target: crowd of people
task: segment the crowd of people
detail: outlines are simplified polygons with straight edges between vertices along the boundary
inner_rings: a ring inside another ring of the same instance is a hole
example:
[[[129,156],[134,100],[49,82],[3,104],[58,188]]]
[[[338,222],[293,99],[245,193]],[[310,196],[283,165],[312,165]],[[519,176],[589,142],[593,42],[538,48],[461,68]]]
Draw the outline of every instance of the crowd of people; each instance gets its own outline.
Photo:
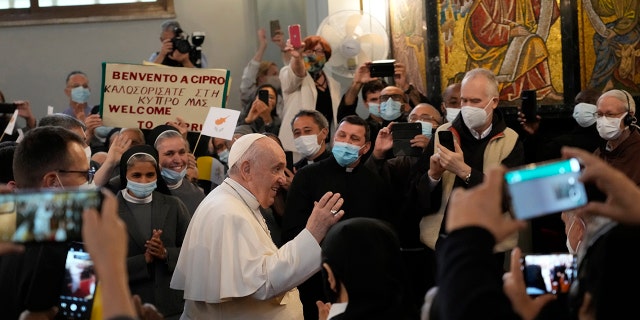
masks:
[[[240,94],[244,106],[232,140],[204,137],[206,149],[191,144],[188,129],[181,117],[151,129],[106,127],[87,101],[91,92],[87,75],[75,70],[65,77],[69,109],[36,119],[27,100],[14,101],[26,125],[22,140],[0,143],[0,176],[6,192],[44,188],[101,188],[104,195],[101,211],[86,209],[82,216],[82,236],[98,280],[89,290],[101,290],[103,319],[467,319],[480,317],[495,319],[573,318],[588,319],[633,315],[635,294],[624,295],[622,285],[640,283],[632,269],[635,258],[625,253],[624,246],[640,235],[640,212],[634,202],[640,195],[640,169],[635,159],[640,143],[634,98],[624,90],[597,91],[587,88],[577,96],[574,111],[575,129],[550,141],[538,135],[545,118],[527,119],[519,112],[520,128],[509,128],[500,107],[499,83],[493,71],[481,67],[467,71],[461,81],[446,86],[441,105],[435,106],[407,80],[406,66],[397,62],[389,79],[371,77],[368,61],[360,64],[347,91],[323,69],[333,50],[322,36],[305,37],[301,47],[295,47],[279,32],[271,40],[281,49],[283,64],[261,60],[268,44],[264,30],[257,31],[259,48],[243,72]],[[578,157],[584,167],[582,180],[598,189],[601,197],[578,209],[557,213],[556,218],[564,222],[567,251],[578,256],[577,277],[566,304],[552,294],[528,297],[520,262],[527,221],[514,220],[503,194],[503,174],[510,168],[561,157]],[[24,246],[2,241],[0,263],[0,313],[11,319],[54,318],[65,272],[66,245],[49,241]],[[161,24],[161,49],[148,60],[178,67],[207,67],[205,54],[197,64],[188,53],[175,52],[171,41],[180,25],[174,20]],[[409,143],[421,152],[416,156],[394,154],[393,126],[405,122],[419,124],[420,129]],[[452,132],[454,148],[442,146],[439,133]],[[369,115],[363,119],[356,111],[359,94]],[[605,276],[614,273],[625,274],[621,283]],[[211,172],[211,177],[202,176],[199,171]],[[285,154],[295,154],[293,163]]]

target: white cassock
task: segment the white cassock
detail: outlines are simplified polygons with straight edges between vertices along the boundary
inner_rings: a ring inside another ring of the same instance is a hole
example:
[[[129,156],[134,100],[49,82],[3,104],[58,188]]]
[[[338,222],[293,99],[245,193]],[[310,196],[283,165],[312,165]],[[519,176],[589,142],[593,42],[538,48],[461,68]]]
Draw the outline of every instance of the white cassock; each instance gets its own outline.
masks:
[[[303,319],[302,306],[296,286],[321,269],[321,248],[309,231],[305,229],[295,238],[278,249],[272,240],[260,211],[257,199],[247,190],[229,177],[222,184],[210,192],[198,207],[189,225],[172,279],[170,287],[175,289],[184,290],[185,306],[181,319]]]

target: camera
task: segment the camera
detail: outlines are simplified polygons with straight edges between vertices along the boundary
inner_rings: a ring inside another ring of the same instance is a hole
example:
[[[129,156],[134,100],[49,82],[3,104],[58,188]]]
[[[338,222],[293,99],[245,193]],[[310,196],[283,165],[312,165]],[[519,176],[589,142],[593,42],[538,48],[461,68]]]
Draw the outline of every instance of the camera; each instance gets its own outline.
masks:
[[[201,52],[202,50],[201,45],[203,44],[205,37],[205,32],[194,32],[191,37],[191,41],[189,40],[190,36],[179,27],[175,27],[173,31],[175,36],[171,39],[173,48],[181,53],[189,53],[189,56],[192,63],[198,67],[201,67]]]

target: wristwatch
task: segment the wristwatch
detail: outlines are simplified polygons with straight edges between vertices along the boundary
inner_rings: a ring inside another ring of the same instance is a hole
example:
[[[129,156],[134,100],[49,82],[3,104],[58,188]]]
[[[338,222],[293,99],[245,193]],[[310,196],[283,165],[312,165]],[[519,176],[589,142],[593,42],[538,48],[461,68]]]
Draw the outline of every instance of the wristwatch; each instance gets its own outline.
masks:
[[[466,177],[464,179],[465,184],[469,185],[468,184],[470,183],[471,173],[470,171],[468,175],[466,175]]]

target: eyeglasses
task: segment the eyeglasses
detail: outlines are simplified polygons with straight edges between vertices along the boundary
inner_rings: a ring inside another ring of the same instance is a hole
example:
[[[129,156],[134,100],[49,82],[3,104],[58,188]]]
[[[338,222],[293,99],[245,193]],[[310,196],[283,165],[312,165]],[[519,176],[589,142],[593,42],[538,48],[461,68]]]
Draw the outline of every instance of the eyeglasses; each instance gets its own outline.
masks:
[[[315,49],[311,50],[305,50],[303,54],[310,55],[315,53],[315,55],[320,55],[324,56],[325,54],[325,53],[324,49]]]
[[[89,168],[91,169],[85,171],[81,170],[62,170],[60,169],[56,170],[56,172],[61,173],[78,173],[86,175],[87,181],[88,183],[92,183],[94,178],[95,172],[96,172],[95,168]]]
[[[627,112],[628,111],[622,111],[624,112],[616,113],[603,113],[599,112],[595,113],[596,117],[599,118],[604,117],[602,116],[609,118],[617,118],[618,116],[623,114]]]
[[[395,101],[402,102],[404,102],[404,96],[400,94],[393,94],[391,95],[381,95],[380,97],[380,101],[386,101],[390,98]]]
[[[429,122],[434,122],[439,124],[440,123],[438,119],[432,116],[427,114],[424,114],[419,116],[415,115],[411,115],[409,118],[409,121],[412,122],[418,121]]]

